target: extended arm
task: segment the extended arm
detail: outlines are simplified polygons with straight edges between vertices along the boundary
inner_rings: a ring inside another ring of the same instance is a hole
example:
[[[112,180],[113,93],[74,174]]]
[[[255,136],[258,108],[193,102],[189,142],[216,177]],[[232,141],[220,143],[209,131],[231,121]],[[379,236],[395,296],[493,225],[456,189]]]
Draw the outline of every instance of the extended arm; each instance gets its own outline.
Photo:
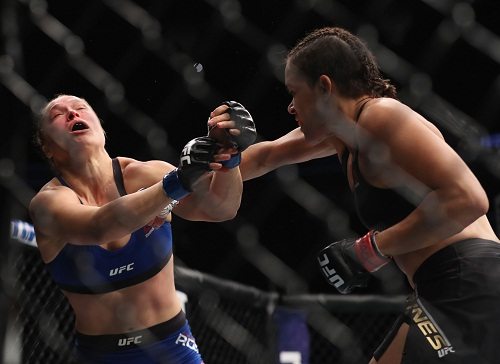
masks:
[[[242,193],[242,181],[240,172],[238,166],[227,171],[219,171],[211,174],[199,181],[194,192],[180,202],[174,211],[177,215],[189,220],[200,221],[224,221],[234,218],[240,206]]]
[[[102,186],[92,194],[97,202],[99,197],[104,203],[98,206],[81,203],[75,192],[66,187],[51,183],[35,196],[30,205],[30,213],[36,227],[39,243],[48,240],[53,242],[58,241],[62,244],[69,242],[76,244],[99,244],[118,239],[145,225],[156,217],[165,206],[175,200],[182,200],[193,194],[191,201],[199,201],[198,195],[207,196],[201,201],[210,203],[214,200],[207,199],[213,194],[205,192],[207,186],[204,178],[210,178],[210,170],[221,165],[213,162],[214,156],[219,147],[214,140],[206,137],[194,139],[184,146],[178,168],[161,161],[140,162],[129,159],[122,159],[125,185],[129,194],[114,199],[106,186]],[[228,174],[228,179],[241,183],[238,170]],[[195,213],[200,204],[196,205],[189,202],[185,205]],[[228,187],[230,193],[241,193],[241,187]],[[231,203],[233,210],[239,206],[239,198]]]
[[[315,144],[307,143],[303,133],[300,128],[296,128],[276,140],[259,142],[254,144],[249,143],[242,153],[241,158],[240,171],[244,181],[261,176],[273,170],[286,165],[304,162],[313,159],[334,155],[337,151],[332,138],[327,138],[322,142]],[[207,125],[216,138],[220,133],[216,130],[224,130],[229,134],[238,136],[249,132],[241,129],[241,123],[233,121],[226,105],[222,105],[213,110]]]
[[[81,204],[75,193],[67,187],[61,186],[46,187],[34,197],[30,204],[30,215],[36,227],[37,241],[43,242],[44,237],[57,241],[78,244],[95,244],[115,240],[141,227],[156,216],[164,206],[172,201],[164,192],[161,181],[144,190],[118,198],[101,206],[91,206]]]
[[[242,153],[242,161],[240,167],[243,180],[249,180],[263,175],[282,166],[304,162],[313,159],[320,158],[336,154],[336,150],[331,140],[327,139],[318,144],[311,144],[306,142],[303,134],[299,127],[277,139],[272,141],[264,141],[252,145]]]

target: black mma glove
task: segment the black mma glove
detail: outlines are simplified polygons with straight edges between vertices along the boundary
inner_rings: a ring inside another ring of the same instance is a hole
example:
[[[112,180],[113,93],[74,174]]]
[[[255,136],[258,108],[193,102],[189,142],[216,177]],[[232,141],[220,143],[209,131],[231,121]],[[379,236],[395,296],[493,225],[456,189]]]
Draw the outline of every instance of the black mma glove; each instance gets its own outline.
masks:
[[[240,153],[252,144],[253,144],[256,138],[256,129],[252,117],[246,108],[243,107],[240,103],[233,101],[226,101],[222,103],[229,107],[226,112],[228,112],[235,125],[234,129],[238,129],[240,132],[239,136],[230,134],[228,129],[220,129],[214,126],[210,128],[209,127],[208,136],[212,137],[224,146],[227,147],[235,147]]]
[[[214,162],[214,155],[220,147],[214,139],[209,137],[199,137],[192,140],[186,144],[181,153],[179,167],[163,177],[163,188],[167,196],[175,200],[179,200],[188,195],[193,189],[193,185],[202,175],[211,170],[209,164]]]
[[[321,250],[318,256],[318,261],[322,272],[329,284],[335,286],[339,292],[343,294],[350,293],[356,287],[366,287],[370,276],[369,273],[376,271],[388,263],[391,259],[380,252],[377,246],[375,238],[377,232],[371,231],[362,237],[357,239],[346,239],[333,243]]]

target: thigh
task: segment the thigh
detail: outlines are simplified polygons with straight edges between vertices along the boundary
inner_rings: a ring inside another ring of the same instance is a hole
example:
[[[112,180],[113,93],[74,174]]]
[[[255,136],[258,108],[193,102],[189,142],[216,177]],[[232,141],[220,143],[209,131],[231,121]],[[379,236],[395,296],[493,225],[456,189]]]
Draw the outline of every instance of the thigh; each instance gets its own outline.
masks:
[[[396,321],[387,335],[375,352],[374,355],[369,364],[397,364],[401,363],[402,359],[407,335],[409,328],[408,324],[404,322],[404,318],[402,314]]]

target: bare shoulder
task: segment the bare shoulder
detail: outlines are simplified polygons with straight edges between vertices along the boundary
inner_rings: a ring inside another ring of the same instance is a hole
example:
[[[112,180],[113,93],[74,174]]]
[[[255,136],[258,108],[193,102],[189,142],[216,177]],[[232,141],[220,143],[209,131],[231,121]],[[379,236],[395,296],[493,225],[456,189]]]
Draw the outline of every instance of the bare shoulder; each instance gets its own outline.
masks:
[[[126,188],[129,193],[140,189],[148,187],[159,181],[166,174],[176,167],[165,161],[158,160],[140,161],[135,159],[124,157],[118,157],[120,164]]]
[[[442,138],[442,134],[436,126],[412,108],[396,99],[390,98],[377,98],[368,102],[360,116],[358,123],[362,127],[375,135],[384,134],[386,137],[392,133],[406,127],[417,128],[423,128],[428,131],[429,130],[436,135]]]
[[[74,200],[79,202],[78,197],[74,191],[67,187],[60,184],[60,182],[55,178],[44,185],[39,191],[32,199],[29,206],[30,210],[35,209],[38,207],[45,207],[49,206],[52,200],[57,201],[70,201]]]
[[[378,128],[382,126],[387,126],[415,116],[416,113],[408,106],[395,99],[389,98],[378,98],[368,101],[360,115],[358,123],[366,129]]]
[[[61,185],[58,181],[54,179],[46,184],[31,200],[29,206],[29,214],[34,224],[37,237],[37,243],[45,262],[51,259],[60,248],[63,243],[57,238],[57,234],[54,234],[54,222],[58,213],[62,210],[64,206],[72,205],[79,206],[81,202],[75,192],[69,188]]]

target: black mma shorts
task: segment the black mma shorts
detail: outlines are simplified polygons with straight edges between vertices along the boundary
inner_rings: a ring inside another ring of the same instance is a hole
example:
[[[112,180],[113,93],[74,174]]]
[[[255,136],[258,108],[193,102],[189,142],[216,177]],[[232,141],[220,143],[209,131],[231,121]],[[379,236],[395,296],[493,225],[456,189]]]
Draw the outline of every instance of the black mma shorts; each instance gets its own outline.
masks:
[[[408,323],[410,327],[406,341],[402,364],[430,364],[434,363],[473,364],[493,364],[500,363],[500,244],[492,241],[480,239],[468,239],[448,246],[429,257],[417,270],[414,276],[415,292],[408,300],[406,310],[397,320],[384,340],[374,354],[374,358],[378,360],[387,348],[403,322]]]

